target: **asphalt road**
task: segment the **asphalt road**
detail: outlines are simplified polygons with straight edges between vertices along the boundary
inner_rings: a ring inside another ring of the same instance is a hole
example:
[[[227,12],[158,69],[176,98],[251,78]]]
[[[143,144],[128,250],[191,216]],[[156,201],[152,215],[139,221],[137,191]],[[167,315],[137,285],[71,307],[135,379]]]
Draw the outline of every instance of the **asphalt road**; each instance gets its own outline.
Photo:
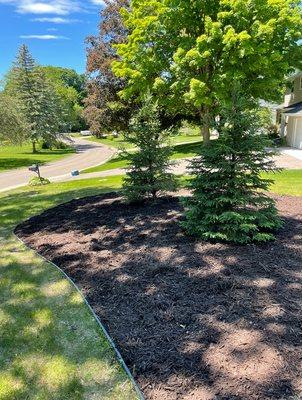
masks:
[[[74,138],[73,141],[76,149],[76,153],[59,160],[43,165],[40,167],[42,177],[52,180],[58,180],[62,181],[67,180],[73,170],[81,170],[102,164],[112,157],[116,152],[116,150],[102,144],[96,143],[80,138]],[[29,171],[27,167],[0,173],[0,192],[28,184],[30,178],[37,175],[34,173]]]
[[[293,149],[287,148],[280,148],[279,153],[275,158],[275,162],[277,167],[283,169],[302,169],[302,150]],[[91,178],[105,178],[111,176],[119,175],[123,175],[126,173],[126,169],[122,168],[118,168],[105,171],[93,172],[94,173],[81,174],[77,177],[68,176],[55,178],[54,181],[58,182],[63,181],[79,180]],[[171,169],[172,172],[177,175],[182,175],[188,172],[187,169],[190,163],[190,159],[183,159],[174,161],[174,164]]]

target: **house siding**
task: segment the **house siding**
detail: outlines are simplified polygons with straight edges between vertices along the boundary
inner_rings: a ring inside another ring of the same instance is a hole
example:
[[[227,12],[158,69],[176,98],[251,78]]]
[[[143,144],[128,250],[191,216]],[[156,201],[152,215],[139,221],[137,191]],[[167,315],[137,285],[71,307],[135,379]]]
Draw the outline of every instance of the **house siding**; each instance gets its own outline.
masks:
[[[302,92],[301,85],[302,73],[295,77],[293,84],[293,91],[290,87],[287,91],[285,97],[285,107],[301,102],[302,102]]]

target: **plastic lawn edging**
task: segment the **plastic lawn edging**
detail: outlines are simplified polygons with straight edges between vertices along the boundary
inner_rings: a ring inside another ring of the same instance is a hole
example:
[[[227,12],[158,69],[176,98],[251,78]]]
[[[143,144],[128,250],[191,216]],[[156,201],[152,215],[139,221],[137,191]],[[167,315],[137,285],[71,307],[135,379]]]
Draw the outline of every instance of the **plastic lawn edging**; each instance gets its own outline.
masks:
[[[104,326],[85,297],[81,291],[72,279],[58,266],[51,261],[48,260],[43,256],[36,251],[25,244],[24,241],[17,236],[14,228],[13,235],[26,249],[33,252],[43,260],[47,263],[51,265],[55,268],[67,279],[80,295],[86,305],[92,314],[98,325],[111,346],[115,353],[117,359],[119,363],[125,372],[132,384],[137,395],[139,400],[145,400],[145,399],[130,370],[127,366],[117,347]],[[23,221],[24,222],[30,220],[33,216]]]

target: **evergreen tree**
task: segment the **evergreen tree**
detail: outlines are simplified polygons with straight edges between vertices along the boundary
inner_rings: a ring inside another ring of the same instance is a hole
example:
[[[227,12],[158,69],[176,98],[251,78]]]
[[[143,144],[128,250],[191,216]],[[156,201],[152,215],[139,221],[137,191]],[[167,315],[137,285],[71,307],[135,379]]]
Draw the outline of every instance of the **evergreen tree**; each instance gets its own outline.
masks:
[[[267,137],[261,134],[255,113],[247,111],[252,106],[241,96],[240,89],[236,88],[231,96],[231,102],[225,106],[218,124],[219,138],[202,148],[200,156],[191,163],[191,172],[193,176],[190,186],[193,192],[193,197],[185,200],[186,220],[183,224],[188,233],[206,240],[217,240],[240,243],[260,242],[270,240],[274,238],[273,232],[281,226],[281,222],[277,215],[274,200],[265,194],[272,182],[262,176],[263,171],[275,171],[272,155],[267,153],[266,146],[270,145]]]
[[[22,112],[20,103],[17,98],[0,93],[0,144],[6,142],[14,144],[22,144],[26,136],[26,133],[29,127],[27,125],[26,120]]]
[[[27,47],[23,44],[20,48],[18,55],[11,72],[11,84],[8,90],[9,93],[15,95],[20,101],[22,112],[26,120],[29,127],[27,137],[32,143],[34,154],[36,151],[36,144],[40,139],[44,139],[50,143],[56,140],[61,127],[62,113],[57,96],[51,86],[46,79],[43,73],[37,66]]]
[[[174,176],[169,171],[171,164],[169,159],[172,151],[167,142],[168,131],[162,131],[158,107],[153,101],[152,97],[148,94],[141,108],[133,118],[130,123],[130,132],[127,136],[127,140],[137,148],[137,151],[127,153],[130,163],[130,169],[127,173],[123,186],[125,195],[129,202],[140,202],[147,198],[155,199],[159,193],[176,190],[176,181]]]
[[[50,145],[55,144],[60,137],[59,133],[62,129],[66,128],[65,123],[66,123],[65,116],[65,109],[62,105],[60,97],[56,94],[54,89],[47,79],[42,71],[38,71],[37,79],[38,95],[37,99],[40,113],[37,120],[37,133],[39,138],[46,142]]]

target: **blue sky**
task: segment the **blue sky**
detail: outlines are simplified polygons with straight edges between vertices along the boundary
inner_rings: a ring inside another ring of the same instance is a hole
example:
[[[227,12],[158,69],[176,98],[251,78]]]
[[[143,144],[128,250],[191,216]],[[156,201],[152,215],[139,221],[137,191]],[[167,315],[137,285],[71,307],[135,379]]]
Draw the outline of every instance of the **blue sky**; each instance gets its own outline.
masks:
[[[99,12],[103,4],[102,0],[21,0],[0,0],[0,80],[8,70],[16,55],[19,46],[23,43],[28,45],[32,54],[39,64],[46,65],[53,65],[73,68],[79,72],[85,72],[85,47],[84,40],[88,35],[97,33],[97,28],[99,21]]]

